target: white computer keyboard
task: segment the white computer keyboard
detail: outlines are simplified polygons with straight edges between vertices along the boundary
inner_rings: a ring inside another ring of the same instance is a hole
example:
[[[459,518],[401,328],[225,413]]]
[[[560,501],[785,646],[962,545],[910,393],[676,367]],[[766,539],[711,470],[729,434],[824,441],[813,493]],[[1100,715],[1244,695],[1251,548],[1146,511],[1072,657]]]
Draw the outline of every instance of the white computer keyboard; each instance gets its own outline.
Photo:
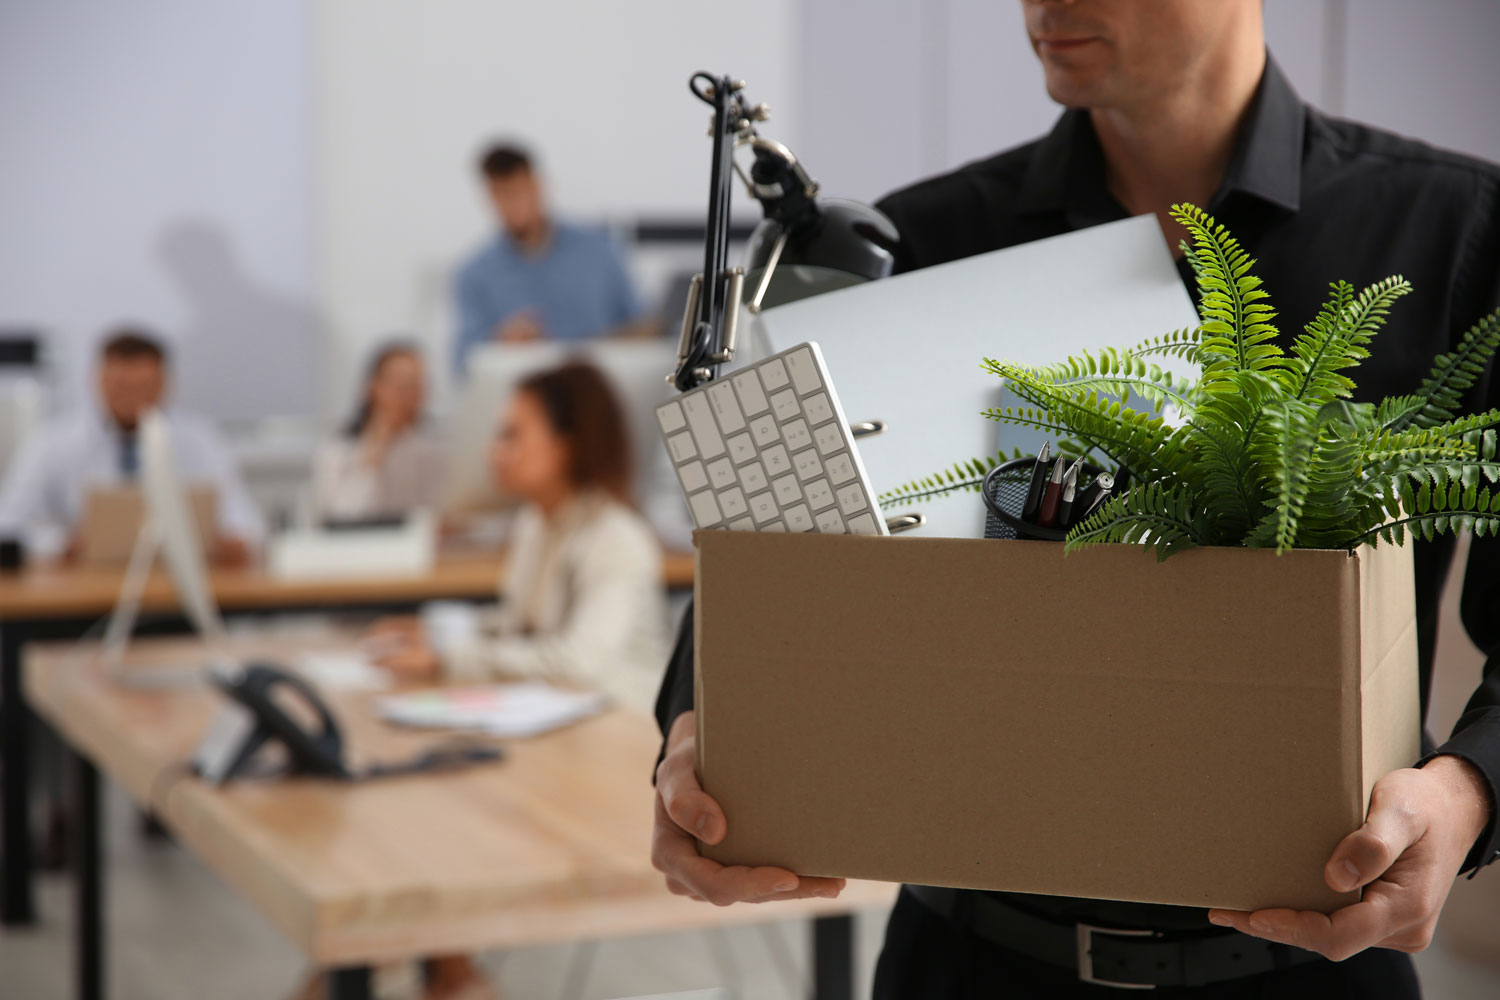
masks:
[[[803,343],[685,393],[657,407],[657,414],[670,455],[697,528],[877,535],[887,531],[817,344]]]

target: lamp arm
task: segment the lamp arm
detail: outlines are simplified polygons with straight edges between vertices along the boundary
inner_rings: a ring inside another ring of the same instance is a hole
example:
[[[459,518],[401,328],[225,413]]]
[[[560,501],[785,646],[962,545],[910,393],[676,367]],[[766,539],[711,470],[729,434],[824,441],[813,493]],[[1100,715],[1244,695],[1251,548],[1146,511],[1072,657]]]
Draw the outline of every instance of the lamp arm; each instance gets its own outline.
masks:
[[[737,290],[742,286],[743,271],[733,275],[727,265],[731,195],[732,191],[734,137],[749,127],[737,96],[744,86],[742,82],[701,72],[690,78],[690,90],[714,109],[711,129],[713,142],[704,260],[701,284],[695,281],[682,329],[677,366],[670,380],[679,391],[686,391],[717,377],[720,365],[732,356],[738,301]]]

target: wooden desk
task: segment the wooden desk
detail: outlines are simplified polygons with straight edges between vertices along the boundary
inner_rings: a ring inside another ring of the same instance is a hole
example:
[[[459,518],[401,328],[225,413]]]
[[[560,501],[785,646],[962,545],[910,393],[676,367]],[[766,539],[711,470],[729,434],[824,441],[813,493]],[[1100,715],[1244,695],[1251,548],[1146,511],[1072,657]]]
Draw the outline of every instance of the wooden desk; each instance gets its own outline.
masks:
[[[81,859],[80,981],[99,988],[102,940],[96,767],[118,781],[137,802],[152,807],[176,837],[262,912],[317,963],[338,970],[339,997],[368,997],[368,965],[430,955],[811,916],[823,941],[817,950],[824,996],[848,997],[850,911],[892,902],[895,886],[852,882],[841,899],[719,909],[669,894],[648,860],[652,810],[650,775],[660,741],[650,718],[619,710],[535,740],[508,742],[505,761],[456,772],[349,783],[304,779],[241,781],[218,789],[179,773],[219,700],[209,688],[167,691],[125,688],[108,681],[71,646],[37,646],[28,655],[25,690],[32,703],[80,755]],[[434,741],[433,735],[395,729],[373,719],[367,693],[331,695],[353,763],[402,759]],[[127,659],[159,666],[201,655],[192,640],[158,639],[133,643]],[[292,650],[267,640],[245,651],[274,657]]]
[[[76,637],[114,608],[123,570],[71,567],[29,569],[16,575],[0,574],[0,767],[5,775],[0,850],[4,862],[0,880],[0,923],[25,926],[35,919],[29,820],[28,714],[19,677],[24,645],[30,638]],[[261,569],[215,570],[210,581],[221,609],[228,614],[330,609],[409,607],[433,599],[486,600],[495,596],[503,564],[502,556],[495,552],[442,553],[433,571],[428,574],[350,577],[322,580],[280,580]],[[143,595],[142,610],[148,613],[176,613],[179,605],[165,573],[153,574]],[[693,558],[691,553],[665,553],[662,573],[668,587],[678,589],[692,586]]]

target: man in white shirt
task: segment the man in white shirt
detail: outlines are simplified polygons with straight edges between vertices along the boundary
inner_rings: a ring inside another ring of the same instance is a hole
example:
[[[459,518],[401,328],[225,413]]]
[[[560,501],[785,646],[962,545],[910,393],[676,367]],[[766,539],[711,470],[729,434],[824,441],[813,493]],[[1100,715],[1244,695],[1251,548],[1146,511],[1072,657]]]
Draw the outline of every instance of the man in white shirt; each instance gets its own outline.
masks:
[[[97,379],[98,403],[52,421],[33,432],[16,453],[0,490],[0,535],[23,538],[29,558],[67,558],[76,551],[78,530],[91,488],[129,486],[139,475],[140,459],[137,429],[141,415],[163,403],[168,383],[168,360],[162,344],[147,332],[123,328],[107,336],[101,346]],[[184,482],[212,487],[217,495],[218,526],[211,556],[220,565],[244,564],[265,536],[264,523],[219,436],[207,422],[188,415],[168,412],[167,419],[179,473]]]

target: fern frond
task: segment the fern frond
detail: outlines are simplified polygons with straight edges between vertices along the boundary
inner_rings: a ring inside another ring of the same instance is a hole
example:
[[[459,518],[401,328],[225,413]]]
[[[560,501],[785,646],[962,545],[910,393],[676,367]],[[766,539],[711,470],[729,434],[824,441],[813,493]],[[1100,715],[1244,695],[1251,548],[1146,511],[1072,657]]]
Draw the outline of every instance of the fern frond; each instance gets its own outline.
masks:
[[[1024,370],[1009,369],[1007,376],[1012,391],[1035,408],[1009,407],[988,409],[982,414],[991,420],[1065,433],[1109,457],[1113,463],[1123,465],[1144,478],[1171,474],[1174,470],[1162,464],[1171,452],[1162,449],[1173,433],[1159,415],[1133,409],[1095,392],[1079,391],[1037,380]]]
[[[1157,481],[1141,485],[1109,501],[1095,514],[1071,530],[1065,540],[1065,552],[1095,545],[1113,543],[1139,544],[1148,543],[1155,546],[1159,562],[1182,548],[1203,544],[1190,492],[1177,486],[1168,487]]]
[[[1180,204],[1172,207],[1171,216],[1186,228],[1192,240],[1187,252],[1195,273],[1200,293],[1201,337],[1198,353],[1203,365],[1202,386],[1206,391],[1218,391],[1220,378],[1234,371],[1285,372],[1284,354],[1276,344],[1275,312],[1268,302],[1259,277],[1249,272],[1255,262],[1224,227],[1196,205]]]
[[[979,489],[986,475],[1006,458],[1003,453],[994,456],[957,462],[951,466],[932,475],[915,480],[879,494],[876,502],[883,508],[894,508],[959,492],[973,492]],[[1020,457],[1020,450],[1016,449],[1015,457]]]
[[[1452,420],[1463,405],[1464,396],[1483,374],[1486,366],[1500,348],[1500,310],[1483,318],[1467,331],[1453,350],[1437,357],[1429,375],[1410,399],[1411,403],[1389,419],[1387,426],[1393,430],[1400,430],[1413,425],[1426,426]]]
[[[1043,366],[1029,366],[985,358],[983,368],[1003,378],[1011,378],[1014,373],[1024,373],[1036,382],[1050,384],[1076,392],[1089,392],[1117,397],[1123,403],[1127,403],[1131,392],[1151,402],[1158,410],[1168,402],[1175,403],[1186,412],[1193,407],[1192,387],[1186,380],[1163,370],[1157,365],[1113,348],[1104,348],[1095,353],[1086,351],[1080,356],[1070,356],[1060,363]]]
[[[1130,349],[1128,353],[1138,358],[1157,356],[1176,357],[1192,363],[1199,363],[1199,346],[1202,333],[1200,328],[1195,327],[1176,331],[1156,337],[1146,339]]]
[[[1317,412],[1312,406],[1299,400],[1285,400],[1280,405],[1266,408],[1262,430],[1266,442],[1263,468],[1269,468],[1268,485],[1273,492],[1274,508],[1272,512],[1274,523],[1271,542],[1280,553],[1293,548],[1310,485],[1308,479],[1318,438],[1316,423]]]
[[[1319,405],[1351,395],[1355,383],[1341,371],[1357,365],[1369,356],[1368,345],[1387,317],[1392,303],[1412,289],[1403,277],[1393,276],[1366,288],[1355,298],[1352,285],[1342,281],[1332,283],[1330,299],[1293,345],[1294,367],[1298,370],[1292,388],[1294,397]]]
[[[1500,497],[1488,487],[1464,486],[1459,480],[1440,474],[1414,479],[1419,484],[1413,490],[1408,483],[1400,492],[1400,505],[1398,514],[1346,540],[1346,546],[1352,548],[1379,540],[1400,544],[1408,530],[1415,537],[1430,541],[1439,533],[1469,529],[1477,535],[1500,535]]]

